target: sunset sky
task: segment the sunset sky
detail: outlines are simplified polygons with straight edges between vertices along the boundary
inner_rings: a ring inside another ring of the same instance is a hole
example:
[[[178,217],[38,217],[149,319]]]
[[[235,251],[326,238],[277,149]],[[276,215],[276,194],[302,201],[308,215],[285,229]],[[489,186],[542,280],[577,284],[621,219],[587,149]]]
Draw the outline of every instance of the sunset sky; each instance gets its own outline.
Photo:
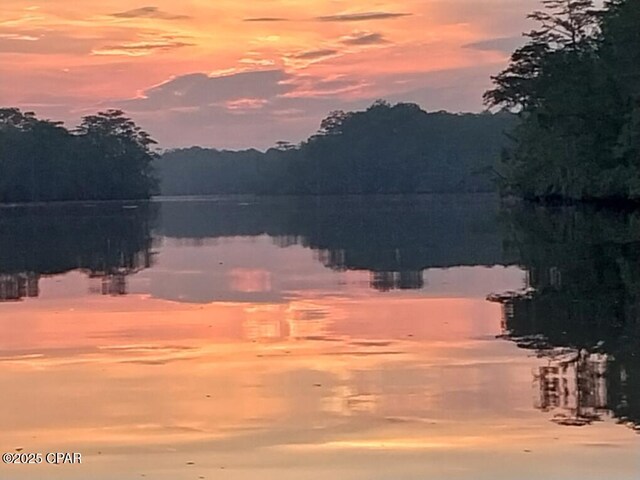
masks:
[[[0,106],[19,106],[47,118],[60,119],[73,126],[82,115],[111,107],[123,108],[165,147],[199,145],[223,148],[269,147],[279,140],[298,142],[314,132],[325,114],[336,109],[359,109],[378,98],[419,103],[426,110],[478,111],[482,109],[481,94],[490,84],[489,76],[505,66],[510,51],[522,41],[521,32],[529,28],[525,15],[537,7],[537,0],[405,0],[401,1],[327,0],[254,0],[246,3],[235,0],[149,0],[150,3],[121,0],[86,2],[66,0],[2,0],[0,11]]]

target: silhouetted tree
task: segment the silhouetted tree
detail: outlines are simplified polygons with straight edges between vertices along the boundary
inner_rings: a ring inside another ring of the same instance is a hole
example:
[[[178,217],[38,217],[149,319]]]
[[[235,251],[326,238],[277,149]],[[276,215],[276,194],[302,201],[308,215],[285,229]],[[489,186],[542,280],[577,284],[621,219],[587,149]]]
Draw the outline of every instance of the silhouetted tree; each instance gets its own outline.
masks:
[[[15,202],[98,199],[147,198],[156,190],[156,184],[151,165],[156,155],[150,148],[155,143],[148,135],[120,111],[112,110],[84,118],[80,126],[72,132],[63,127],[62,123],[39,119],[31,112],[22,113],[18,108],[0,109],[0,202]]]
[[[335,111],[323,120],[317,133],[297,147],[280,144],[264,153],[253,150],[231,152],[194,148],[166,152],[158,162],[162,180],[162,192],[169,195],[235,193],[312,194],[358,194],[469,191],[488,191],[494,188],[487,171],[496,164],[494,159],[506,142],[503,132],[512,128],[515,118],[510,114],[452,114],[444,112],[427,113],[414,104],[391,104],[379,100],[365,111],[351,112]]]
[[[545,0],[546,9],[529,15],[541,26],[527,34],[529,42],[514,52],[509,67],[494,78],[495,88],[485,93],[485,101],[488,105],[508,108],[520,114],[521,122],[513,134],[515,145],[504,157],[498,170],[505,191],[531,198],[594,199],[640,199],[640,106],[638,99],[640,48],[638,21],[640,14],[640,0],[616,0],[605,4],[604,10],[595,10],[592,0]]]

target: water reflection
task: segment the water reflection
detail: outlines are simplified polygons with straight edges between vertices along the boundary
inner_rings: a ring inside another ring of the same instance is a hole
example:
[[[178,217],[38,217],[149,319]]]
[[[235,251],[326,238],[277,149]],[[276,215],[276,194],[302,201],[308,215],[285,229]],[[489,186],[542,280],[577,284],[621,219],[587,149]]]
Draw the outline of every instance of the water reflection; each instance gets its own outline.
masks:
[[[504,218],[506,247],[514,252],[523,268],[528,272],[528,290],[523,294],[508,294],[494,298],[503,302],[504,329],[506,336],[523,348],[536,350],[540,356],[551,359],[548,365],[539,368],[535,375],[535,382],[540,392],[537,404],[544,410],[559,408],[554,420],[567,425],[583,425],[600,419],[605,410],[620,421],[640,430],[640,350],[640,214],[633,212],[617,212],[584,208],[536,208],[531,206],[511,209]]]
[[[297,245],[313,250],[318,261],[328,268],[338,271],[356,270],[370,272],[370,287],[380,291],[420,289],[424,287],[424,271],[429,269],[481,265],[487,266],[512,264],[515,260],[502,249],[502,237],[495,227],[499,203],[493,195],[445,196],[406,197],[334,197],[302,198],[292,197],[261,199],[231,197],[134,205],[100,204],[0,210],[0,299],[11,300],[37,295],[39,277],[81,269],[97,282],[90,288],[93,293],[120,295],[127,293],[127,277],[152,265],[152,231],[158,240],[168,238],[201,245],[223,239],[267,235],[277,247],[285,248]],[[159,210],[161,221],[155,221]]]
[[[151,232],[157,207],[149,204],[102,204],[95,205],[87,204],[0,209],[0,302],[38,297],[40,290],[40,279],[45,276],[60,275],[73,270],[80,270],[99,283],[93,285],[91,292],[108,295],[121,295],[127,293],[127,277],[151,266],[153,258]]]
[[[553,421],[561,425],[570,426],[584,426],[603,419],[603,416],[610,414],[608,407],[608,392],[606,378],[609,358],[606,354],[592,353],[583,350],[578,352],[556,352],[547,365],[540,366],[534,374],[534,391],[539,393],[534,403],[535,407],[545,412],[554,412]]]
[[[40,275],[32,273],[19,273],[17,274],[4,274],[0,275],[0,302],[12,301],[16,301],[26,297],[31,298],[39,297],[39,285]]]
[[[157,480],[208,478],[247,480],[263,474],[283,480],[426,478],[512,480],[526,472],[532,480],[552,478],[609,479],[613,464],[619,480],[637,479],[638,435],[614,422],[634,422],[638,392],[632,307],[618,307],[607,317],[611,300],[594,290],[582,308],[574,299],[586,297],[594,282],[583,279],[592,257],[607,280],[596,280],[618,303],[634,294],[631,283],[622,297],[610,258],[596,255],[591,249],[607,251],[614,242],[587,240],[581,253],[577,233],[560,242],[555,236],[563,223],[557,220],[538,238],[548,213],[513,210],[501,225],[498,204],[492,197],[440,197],[371,199],[292,199],[224,199],[160,202],[157,215],[140,207],[101,212],[67,214],[66,208],[31,214],[28,221],[4,212],[1,241],[22,254],[16,259],[5,253],[0,271],[17,279],[4,290],[18,291],[25,301],[0,304],[0,451],[82,451],[84,462],[79,468],[0,468],[1,478],[61,480],[153,478]],[[40,238],[50,229],[61,231],[57,241],[29,239],[25,226],[10,231],[11,222],[35,225]],[[523,289],[527,275],[530,288],[524,296],[509,294],[501,305],[485,301],[487,293]],[[531,398],[532,370],[534,374],[534,405]],[[512,341],[496,340],[503,333]]]
[[[500,204],[494,195],[441,195],[443,196],[293,197],[262,199],[227,199],[165,202],[162,207],[162,220],[159,232],[163,236],[202,242],[225,238],[267,235],[280,247],[299,245],[315,250],[317,259],[325,266],[338,271],[358,270],[371,272],[371,286],[378,290],[387,291],[395,289],[421,289],[424,285],[423,272],[428,269],[458,266],[505,265],[513,263],[514,259],[505,254],[500,233],[495,227]]]

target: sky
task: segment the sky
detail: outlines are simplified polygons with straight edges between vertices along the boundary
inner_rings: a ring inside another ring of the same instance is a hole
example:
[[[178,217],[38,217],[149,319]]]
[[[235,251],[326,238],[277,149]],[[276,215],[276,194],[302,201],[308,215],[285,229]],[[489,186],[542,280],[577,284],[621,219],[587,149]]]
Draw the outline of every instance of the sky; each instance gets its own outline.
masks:
[[[296,143],[313,134],[330,111],[363,109],[378,98],[394,102],[416,102],[428,111],[481,111],[483,91],[491,85],[490,76],[505,67],[511,51],[523,42],[522,33],[530,28],[525,15],[538,7],[538,0],[392,0],[388,1],[342,0],[183,0],[109,0],[85,2],[66,0],[3,0],[0,9],[0,106],[15,106],[74,126],[82,116],[109,108],[121,108],[157,139],[161,148],[197,145],[229,149],[254,148],[265,149],[282,140]]]

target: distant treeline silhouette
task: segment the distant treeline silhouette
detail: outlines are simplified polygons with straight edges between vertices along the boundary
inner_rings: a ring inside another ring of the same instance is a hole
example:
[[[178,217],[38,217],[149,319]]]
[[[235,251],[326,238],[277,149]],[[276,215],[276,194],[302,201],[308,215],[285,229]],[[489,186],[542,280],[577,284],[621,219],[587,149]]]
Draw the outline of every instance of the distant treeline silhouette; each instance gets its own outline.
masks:
[[[69,131],[59,122],[38,119],[32,112],[23,112],[15,108],[0,109],[0,202],[29,202],[74,200],[148,199],[157,187],[151,164],[156,155],[150,150],[155,141],[120,111],[112,110],[85,117],[76,129]]]
[[[640,200],[640,0],[606,0],[603,9],[595,9],[593,0],[545,0],[545,9],[528,16],[539,23],[539,28],[527,34],[530,41],[513,53],[509,67],[494,78],[495,88],[484,95],[488,106],[505,107],[519,113],[521,122],[513,135],[516,145],[503,159],[499,169],[503,191],[534,199],[605,200]]]
[[[166,152],[156,163],[161,180],[161,192],[166,195],[194,195],[236,193],[284,194],[360,194],[438,192],[477,192],[494,190],[492,168],[507,140],[504,133],[515,126],[516,116],[508,113],[454,114],[445,112],[427,113],[414,104],[401,103],[394,106],[379,100],[365,111],[353,112],[335,111],[322,121],[320,131],[297,146],[283,142],[264,153],[254,150],[233,152],[195,147]]]

